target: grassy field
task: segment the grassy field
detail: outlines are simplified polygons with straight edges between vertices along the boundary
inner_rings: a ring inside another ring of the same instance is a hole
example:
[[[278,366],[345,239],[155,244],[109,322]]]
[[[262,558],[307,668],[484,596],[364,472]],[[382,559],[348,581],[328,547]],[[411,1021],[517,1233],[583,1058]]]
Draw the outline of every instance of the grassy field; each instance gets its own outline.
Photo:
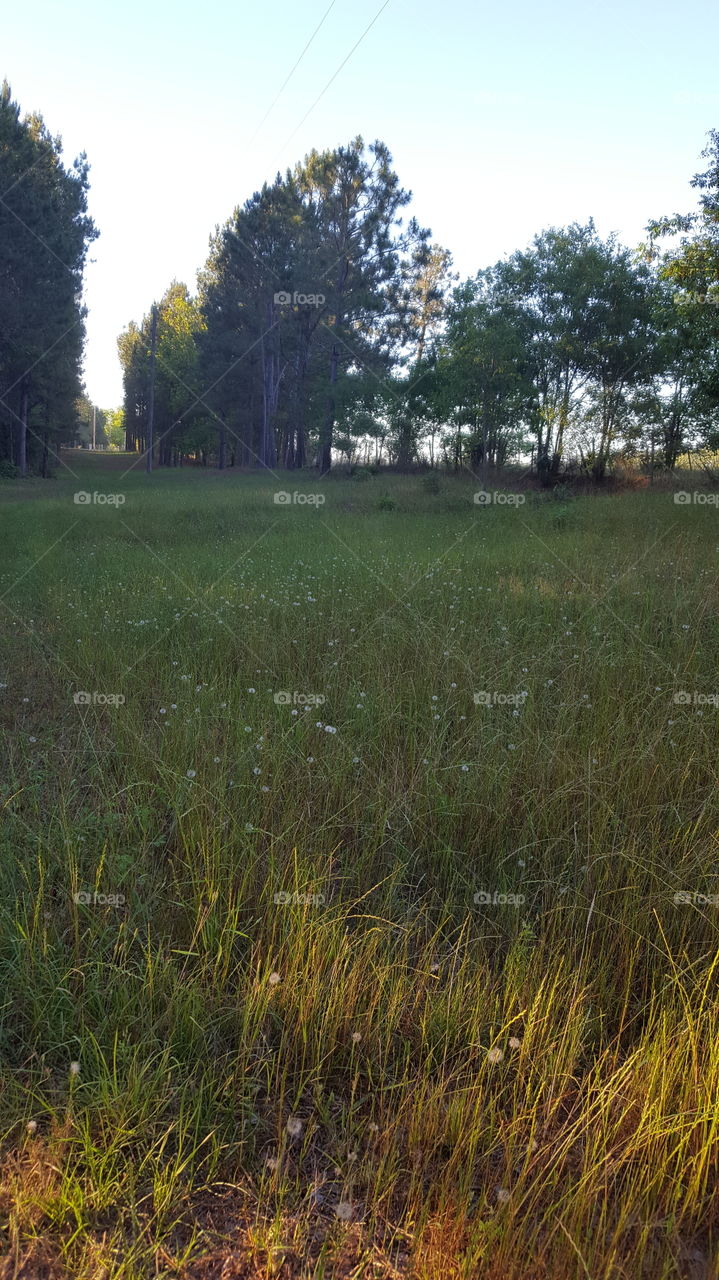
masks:
[[[523,503],[473,504],[473,478],[263,476],[184,471],[125,475],[128,459],[69,458],[55,481],[5,482],[0,491],[3,627],[0,705],[5,742],[0,861],[0,1216],[3,1280],[275,1277],[475,1280],[708,1280],[719,1273],[719,1044],[718,939],[719,510],[658,491],[575,498],[523,493]],[[324,503],[274,501],[278,489],[324,497]]]

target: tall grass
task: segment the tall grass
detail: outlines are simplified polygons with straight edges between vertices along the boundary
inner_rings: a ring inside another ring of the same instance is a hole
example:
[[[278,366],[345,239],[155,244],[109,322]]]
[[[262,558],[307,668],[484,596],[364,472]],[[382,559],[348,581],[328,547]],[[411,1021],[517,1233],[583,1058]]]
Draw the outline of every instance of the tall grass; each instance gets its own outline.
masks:
[[[667,493],[555,500],[528,493],[522,506],[473,505],[475,482],[449,478],[431,489],[418,478],[292,478],[284,487],[325,496],[324,505],[276,505],[272,477],[107,471],[93,458],[73,477],[28,487],[3,507],[5,641],[0,708],[8,757],[2,780],[0,903],[2,1214],[7,1274],[112,1277],[241,1275],[657,1278],[716,1275],[719,1098],[717,800],[717,531],[713,506],[675,506]],[[77,489],[123,493],[122,507],[72,502]],[[121,704],[75,704],[77,691],[124,697]]]

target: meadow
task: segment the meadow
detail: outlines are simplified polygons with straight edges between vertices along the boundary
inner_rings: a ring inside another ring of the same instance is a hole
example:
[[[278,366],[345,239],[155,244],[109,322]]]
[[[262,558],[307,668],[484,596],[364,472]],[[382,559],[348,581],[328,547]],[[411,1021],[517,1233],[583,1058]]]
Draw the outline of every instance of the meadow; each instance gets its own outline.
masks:
[[[522,491],[522,501],[475,504],[473,477],[221,473],[188,468],[145,475],[127,458],[68,454],[54,481],[0,482],[2,645],[0,704],[4,742],[0,868],[0,1277],[225,1280],[238,1277],[494,1280],[706,1280],[719,1274],[719,1063],[717,810],[719,510],[712,502],[675,503],[668,488],[602,495]]]

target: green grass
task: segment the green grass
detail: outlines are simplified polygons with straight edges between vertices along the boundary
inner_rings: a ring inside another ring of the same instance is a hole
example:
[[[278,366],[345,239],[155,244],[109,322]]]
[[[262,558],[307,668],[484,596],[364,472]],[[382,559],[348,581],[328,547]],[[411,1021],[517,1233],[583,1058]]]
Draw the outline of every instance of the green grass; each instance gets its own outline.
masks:
[[[717,1263],[719,1119],[718,906],[717,844],[717,705],[673,702],[675,693],[719,694],[717,607],[719,516],[714,506],[676,506],[664,491],[556,501],[530,492],[520,507],[473,505],[476,480],[444,477],[437,493],[419,477],[317,478],[182,472],[122,475],[129,460],[67,456],[76,477],[1,485],[3,635],[0,711],[6,744],[0,835],[1,1228],[9,1275],[117,1277],[246,1275],[651,1280],[714,1275]],[[324,494],[323,506],[275,505],[277,489]],[[124,494],[123,506],[73,503],[75,490]],[[325,698],[307,711],[274,702],[277,691]],[[120,705],[75,704],[79,690],[124,698]],[[522,696],[517,704],[475,705],[480,692]]]

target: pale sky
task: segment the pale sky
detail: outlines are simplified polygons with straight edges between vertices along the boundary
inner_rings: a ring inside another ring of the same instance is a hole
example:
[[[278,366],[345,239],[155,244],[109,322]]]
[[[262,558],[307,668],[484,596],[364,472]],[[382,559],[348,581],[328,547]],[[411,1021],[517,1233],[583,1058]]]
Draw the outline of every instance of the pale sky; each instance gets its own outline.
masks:
[[[594,218],[602,236],[614,230],[630,246],[642,239],[648,218],[696,207],[688,179],[705,164],[699,159],[709,128],[719,128],[719,7],[714,0],[687,0],[679,7],[664,0],[607,0],[600,6],[558,0],[479,4],[464,0],[333,0],[282,0],[250,5],[222,0],[128,0],[116,8],[98,0],[35,0],[31,7],[9,6],[2,15],[0,66],[23,110],[39,109],[52,132],[62,135],[67,160],[85,149],[91,165],[90,211],[100,230],[87,274],[88,332],[86,379],[89,396],[105,409],[121,403],[122,387],[115,339],[128,320],[141,318],[174,277],[193,287],[213,229],[264,182],[311,150],[338,145],[357,135],[387,142],[402,183],[415,196],[409,210],[452,255],[463,277],[526,245],[544,227]],[[325,21],[266,119],[262,120],[322,17]],[[376,20],[344,66],[343,61],[378,13]],[[336,72],[320,102],[309,110]]]

